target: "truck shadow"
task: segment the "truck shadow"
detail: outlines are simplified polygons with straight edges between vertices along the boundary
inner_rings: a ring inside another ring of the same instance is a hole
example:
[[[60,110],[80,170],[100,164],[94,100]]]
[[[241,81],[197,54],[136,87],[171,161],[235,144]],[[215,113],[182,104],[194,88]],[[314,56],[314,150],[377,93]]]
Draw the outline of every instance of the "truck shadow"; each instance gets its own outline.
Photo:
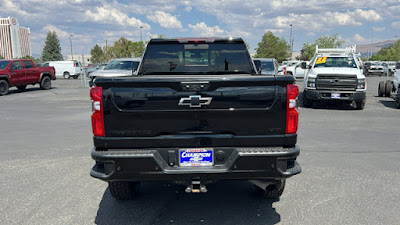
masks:
[[[97,224],[201,224],[265,224],[270,225],[280,222],[280,216],[272,205],[274,201],[270,200],[264,199],[255,191],[255,187],[247,181],[222,181],[207,186],[208,190],[207,194],[188,194],[183,191],[185,187],[164,182],[151,182],[142,183],[140,195],[134,200],[128,201],[119,201],[114,199],[107,188],[100,203],[95,222]]]
[[[344,102],[338,101],[315,101],[312,106],[311,109],[315,109],[334,110],[355,110],[355,106],[351,103]],[[299,107],[304,108],[308,108],[303,106],[303,95],[302,93],[299,95],[298,102]]]
[[[397,105],[395,101],[393,100],[379,100],[380,103],[384,106],[388,108],[392,108],[396,109],[397,107]]]
[[[16,89],[18,88],[14,88],[10,89],[8,95],[13,94],[19,94],[32,92],[39,91],[46,91],[48,90],[43,90],[39,87],[32,86],[30,87],[28,86],[25,90],[21,90],[23,91]],[[58,87],[51,87],[51,89],[58,89]]]

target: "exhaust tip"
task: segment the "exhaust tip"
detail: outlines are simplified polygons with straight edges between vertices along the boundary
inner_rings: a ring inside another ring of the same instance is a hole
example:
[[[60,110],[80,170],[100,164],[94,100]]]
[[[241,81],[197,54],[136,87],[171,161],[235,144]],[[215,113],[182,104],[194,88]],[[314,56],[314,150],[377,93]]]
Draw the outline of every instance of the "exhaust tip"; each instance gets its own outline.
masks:
[[[267,186],[266,186],[265,190],[266,188],[266,191],[273,191],[277,189],[277,185],[275,184],[271,184]]]

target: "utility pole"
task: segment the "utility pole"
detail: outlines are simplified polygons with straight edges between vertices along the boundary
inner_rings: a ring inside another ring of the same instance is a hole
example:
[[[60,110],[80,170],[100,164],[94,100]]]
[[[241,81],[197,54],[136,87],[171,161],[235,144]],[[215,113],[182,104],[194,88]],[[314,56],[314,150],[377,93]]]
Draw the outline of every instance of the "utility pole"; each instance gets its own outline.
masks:
[[[106,44],[105,47],[105,60],[106,62],[104,63],[108,63],[108,54],[107,50],[108,46],[107,43],[107,39],[105,39]]]
[[[142,32],[143,26],[140,26],[140,39],[141,43],[140,50],[140,54],[144,53],[143,52],[143,47]]]
[[[292,60],[293,46],[292,30],[293,25],[292,24],[288,25],[290,26],[290,60]]]
[[[70,44],[71,52],[72,60],[74,60],[72,46],[72,36],[74,35],[70,34]]]

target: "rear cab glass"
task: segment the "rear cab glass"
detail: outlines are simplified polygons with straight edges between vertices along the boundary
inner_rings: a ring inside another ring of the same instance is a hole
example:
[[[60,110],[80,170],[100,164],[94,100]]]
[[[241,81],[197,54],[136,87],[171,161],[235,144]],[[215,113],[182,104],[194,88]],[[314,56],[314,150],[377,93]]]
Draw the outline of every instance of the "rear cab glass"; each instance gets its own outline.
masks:
[[[209,75],[230,74],[256,74],[254,66],[246,47],[243,43],[186,43],[172,42],[168,43],[163,42],[157,43],[149,44],[143,59],[142,65],[138,74],[145,75],[155,74],[159,75],[163,74],[167,75],[168,74],[182,75],[187,74],[192,75],[205,74]]]

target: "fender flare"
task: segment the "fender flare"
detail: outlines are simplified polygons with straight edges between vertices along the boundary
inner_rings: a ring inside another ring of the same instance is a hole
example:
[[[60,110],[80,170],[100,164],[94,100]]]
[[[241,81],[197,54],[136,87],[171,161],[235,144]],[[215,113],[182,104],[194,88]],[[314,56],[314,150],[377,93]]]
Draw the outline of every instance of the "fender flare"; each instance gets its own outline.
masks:
[[[51,80],[51,74],[48,72],[42,72],[40,75],[39,82],[41,82],[42,78],[45,76],[49,76]]]
[[[0,79],[5,79],[8,83],[10,86],[10,81],[8,76],[6,75],[0,75]]]

